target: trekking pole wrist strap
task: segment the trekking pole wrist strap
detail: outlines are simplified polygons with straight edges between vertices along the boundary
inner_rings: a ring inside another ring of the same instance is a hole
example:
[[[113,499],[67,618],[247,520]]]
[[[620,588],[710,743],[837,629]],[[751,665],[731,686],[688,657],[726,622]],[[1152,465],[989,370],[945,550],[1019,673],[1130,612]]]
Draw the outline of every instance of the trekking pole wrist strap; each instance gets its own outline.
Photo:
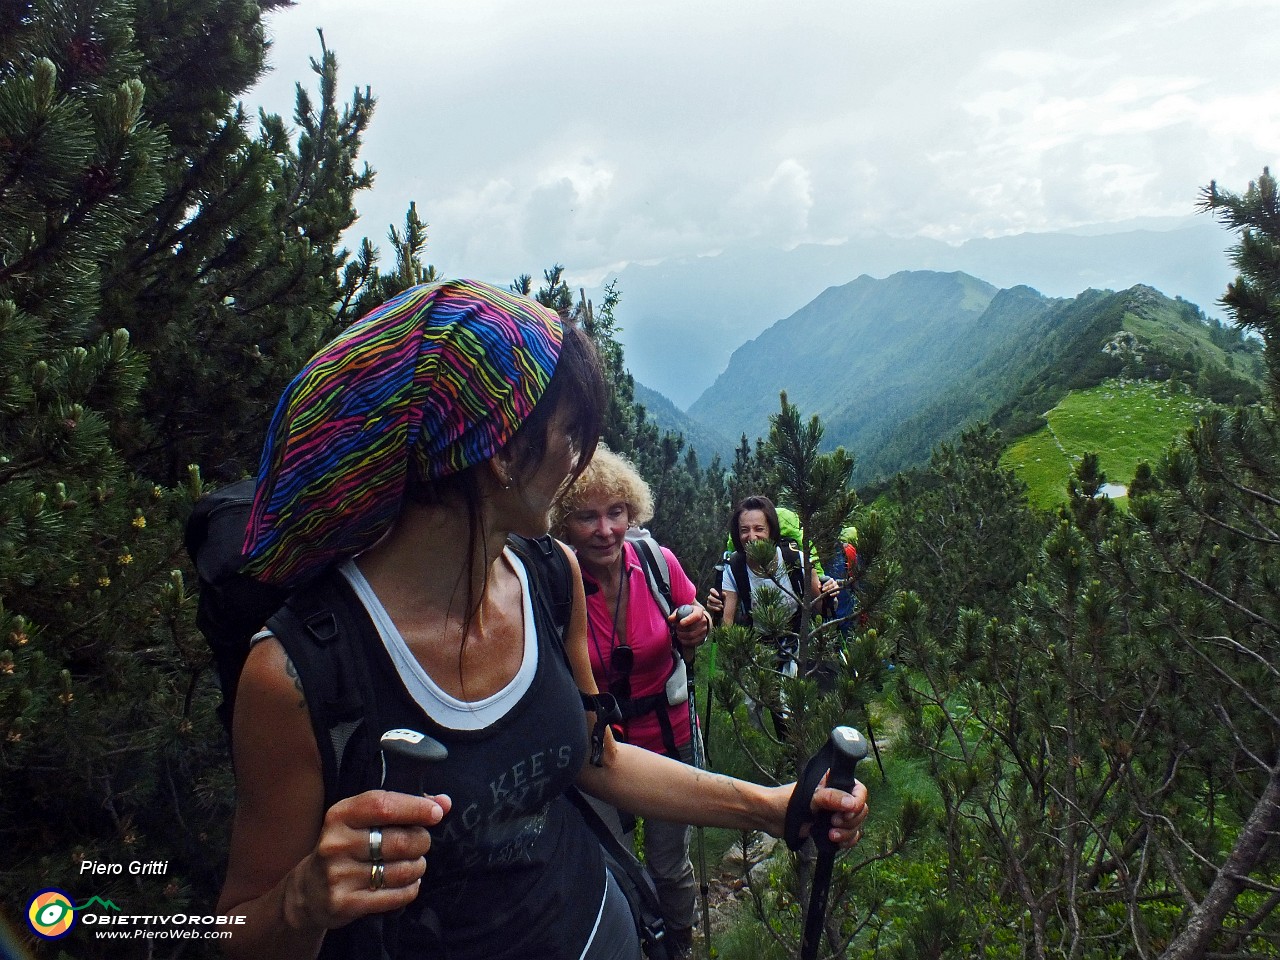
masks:
[[[805,826],[812,828],[819,818],[812,810],[813,795],[834,760],[834,750],[829,741],[809,759],[802,774],[796,784],[786,810],[784,832],[784,839],[791,851],[797,851],[803,846],[805,838],[800,835]],[[826,838],[812,837],[821,850]]]

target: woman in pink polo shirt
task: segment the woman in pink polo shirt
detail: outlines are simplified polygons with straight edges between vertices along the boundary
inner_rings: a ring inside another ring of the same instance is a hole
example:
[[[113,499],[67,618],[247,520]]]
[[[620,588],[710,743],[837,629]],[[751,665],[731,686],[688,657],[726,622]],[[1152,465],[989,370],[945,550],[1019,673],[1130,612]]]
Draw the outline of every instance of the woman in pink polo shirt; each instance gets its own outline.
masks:
[[[687,657],[706,639],[711,619],[696,599],[696,589],[671,551],[661,546],[669,570],[672,608],[690,604],[694,612],[678,620],[673,612],[668,622],[652,593],[636,545],[627,539],[628,530],[648,521],[654,513],[650,488],[626,459],[602,446],[559,504],[552,529],[575,549],[583,577],[587,603],[589,655],[598,688],[617,697],[624,720],[614,733],[628,743],[690,763],[692,755],[689,707],[678,695],[668,698],[668,682],[675,666],[674,645]],[[646,862],[659,892],[668,933],[682,956],[690,951],[696,885],[689,855],[689,826],[645,818]]]

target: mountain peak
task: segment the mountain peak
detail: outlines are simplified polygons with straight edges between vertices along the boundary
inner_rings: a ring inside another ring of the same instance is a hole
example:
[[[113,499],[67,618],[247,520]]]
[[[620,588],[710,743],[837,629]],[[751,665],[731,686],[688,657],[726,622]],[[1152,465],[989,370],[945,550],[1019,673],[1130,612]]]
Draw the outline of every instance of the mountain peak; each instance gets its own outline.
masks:
[[[1003,289],[1024,284],[1049,297],[1072,297],[1086,288],[1122,290],[1139,281],[1202,305],[1210,312],[1235,272],[1225,254],[1222,230],[1209,217],[1191,216],[1159,224],[1115,223],[1069,233],[1028,233],[948,244],[931,238],[902,238],[879,234],[832,244],[803,244],[785,251],[759,245],[727,248],[718,255],[629,266],[616,274],[626,325],[622,339],[632,373],[686,409],[726,366],[734,350],[830,287],[847,284],[850,277],[885,278],[899,273],[960,271]],[[587,293],[599,300],[602,286]]]

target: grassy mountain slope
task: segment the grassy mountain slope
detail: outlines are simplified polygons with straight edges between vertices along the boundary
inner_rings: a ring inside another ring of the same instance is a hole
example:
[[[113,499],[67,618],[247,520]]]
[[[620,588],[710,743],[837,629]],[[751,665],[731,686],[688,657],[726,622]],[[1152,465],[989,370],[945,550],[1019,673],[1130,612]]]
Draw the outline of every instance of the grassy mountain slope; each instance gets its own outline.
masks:
[[[1122,292],[1088,291],[1058,307],[1048,319],[1051,328],[1037,345],[1030,345],[1016,378],[1021,384],[992,415],[992,422],[1014,437],[1041,427],[1045,411],[1052,409],[1069,391],[1097,386],[1108,378],[1125,375],[1132,379],[1166,380],[1172,378],[1188,384],[1201,395],[1224,403],[1238,397],[1247,403],[1257,399],[1263,367],[1257,343],[1242,338],[1237,331],[1206,322],[1195,304],[1170,299],[1149,287],[1139,285]]]
[[[1045,417],[1046,426],[1010,445],[1001,461],[1027,484],[1030,503],[1048,510],[1065,501],[1068,478],[1086,453],[1098,453],[1100,466],[1109,483],[1128,486],[1140,461],[1153,462],[1163,454],[1176,435],[1187,429],[1212,403],[1188,393],[1186,388],[1165,382],[1110,380],[1096,387],[1068,393]],[[1122,502],[1126,497],[1118,491],[1112,498]]]

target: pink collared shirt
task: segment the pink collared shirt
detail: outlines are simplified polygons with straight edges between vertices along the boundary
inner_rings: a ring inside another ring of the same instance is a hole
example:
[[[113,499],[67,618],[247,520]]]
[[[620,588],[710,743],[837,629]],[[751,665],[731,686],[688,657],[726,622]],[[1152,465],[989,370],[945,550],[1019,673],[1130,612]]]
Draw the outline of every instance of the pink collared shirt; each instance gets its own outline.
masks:
[[[672,667],[672,645],[670,629],[650,591],[634,546],[628,542],[623,545],[626,566],[628,598],[625,638],[634,651],[634,664],[630,675],[632,698],[642,697],[662,692]],[[588,642],[592,668],[599,690],[608,692],[616,674],[610,670],[611,650],[622,641],[613,632],[613,605],[606,603],[603,592],[597,591],[587,596]],[[655,752],[664,752],[660,723],[653,712],[626,721],[625,732],[627,741]],[[676,606],[696,601],[696,589],[671,551],[661,546],[670,570],[672,599]],[[677,746],[683,747],[690,739],[688,705],[666,706]],[[584,579],[590,584],[595,580],[584,571]]]

